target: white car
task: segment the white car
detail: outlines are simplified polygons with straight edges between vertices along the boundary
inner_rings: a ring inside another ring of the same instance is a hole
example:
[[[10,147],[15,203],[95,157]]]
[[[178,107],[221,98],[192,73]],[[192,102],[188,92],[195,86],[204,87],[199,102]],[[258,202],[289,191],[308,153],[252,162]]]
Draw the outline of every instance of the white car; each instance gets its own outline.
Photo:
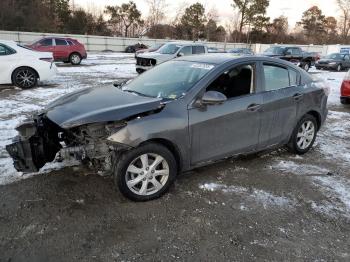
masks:
[[[155,66],[167,61],[171,60],[177,57],[194,55],[207,54],[208,50],[206,46],[202,44],[198,43],[183,43],[171,42],[164,45],[159,49],[157,51],[140,54],[136,57],[136,70],[139,74],[144,72],[150,69]]]
[[[12,84],[21,88],[31,88],[35,86],[39,80],[44,81],[48,80],[55,76],[57,72],[57,68],[53,62],[53,57],[52,53],[34,51],[19,45],[13,41],[0,40],[0,84]]]

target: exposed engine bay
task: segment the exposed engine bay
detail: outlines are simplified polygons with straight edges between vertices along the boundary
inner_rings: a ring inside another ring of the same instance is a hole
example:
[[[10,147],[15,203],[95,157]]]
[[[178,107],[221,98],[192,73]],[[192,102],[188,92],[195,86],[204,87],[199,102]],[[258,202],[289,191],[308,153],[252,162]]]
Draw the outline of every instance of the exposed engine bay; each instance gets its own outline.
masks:
[[[108,145],[107,137],[114,133],[126,125],[124,122],[110,123],[105,123],[89,124],[69,129],[63,129],[53,122],[44,114],[33,117],[35,118],[25,122],[16,128],[19,133],[14,139],[12,144],[6,147],[7,151],[13,159],[16,170],[27,173],[39,171],[47,162],[58,161],[72,159],[72,158],[87,163],[98,170],[105,171],[111,170],[112,166],[111,157],[116,149],[113,145]]]

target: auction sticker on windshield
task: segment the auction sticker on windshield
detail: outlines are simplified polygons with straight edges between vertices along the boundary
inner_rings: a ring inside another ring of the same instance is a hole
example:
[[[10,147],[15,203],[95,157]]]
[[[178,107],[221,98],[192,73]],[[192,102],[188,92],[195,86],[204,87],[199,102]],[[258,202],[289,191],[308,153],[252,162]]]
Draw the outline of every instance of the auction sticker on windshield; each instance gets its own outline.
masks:
[[[192,64],[191,67],[192,68],[203,69],[208,70],[212,70],[210,69],[214,68],[214,65],[208,64],[198,63],[194,63],[196,64]]]

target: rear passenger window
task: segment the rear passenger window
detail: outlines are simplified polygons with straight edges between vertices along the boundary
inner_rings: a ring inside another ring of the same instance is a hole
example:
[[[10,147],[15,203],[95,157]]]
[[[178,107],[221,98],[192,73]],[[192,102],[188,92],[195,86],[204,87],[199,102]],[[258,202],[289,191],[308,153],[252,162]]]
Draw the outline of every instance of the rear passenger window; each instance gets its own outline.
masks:
[[[2,45],[0,45],[0,56],[10,55],[15,53],[17,52],[12,49],[6,46]]]
[[[56,45],[59,46],[63,46],[67,45],[67,42],[65,40],[61,39],[55,39]]]
[[[193,46],[193,54],[204,54],[205,52],[205,47],[203,46]]]
[[[280,89],[285,88],[290,86],[289,75],[289,71],[285,68],[277,66],[271,65],[264,65],[263,68],[264,68],[265,82],[265,87],[266,91],[271,91]]]
[[[67,41],[70,46],[73,46],[74,45],[72,41]]]

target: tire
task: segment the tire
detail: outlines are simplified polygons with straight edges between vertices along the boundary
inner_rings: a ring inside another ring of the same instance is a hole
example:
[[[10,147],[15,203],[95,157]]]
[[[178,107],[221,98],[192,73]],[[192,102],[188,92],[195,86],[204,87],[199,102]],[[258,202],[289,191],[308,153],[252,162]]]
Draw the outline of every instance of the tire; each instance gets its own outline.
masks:
[[[311,63],[307,62],[303,65],[303,69],[307,72],[308,72],[310,68],[310,64]]]
[[[337,72],[341,72],[342,70],[342,66],[340,63],[338,66],[337,64],[336,70]]]
[[[177,176],[177,163],[172,153],[165,147],[156,143],[149,143],[124,153],[120,157],[114,171],[114,181],[120,192],[128,199],[139,202],[152,200],[160,197],[167,192]],[[156,158],[157,160],[157,164],[155,164]],[[154,175],[159,172],[159,175]]]
[[[314,116],[307,114],[298,122],[298,123],[292,134],[289,144],[287,145],[290,151],[291,152],[297,154],[302,155],[308,152],[312,147],[314,143],[317,136],[318,129],[318,125],[316,120]],[[305,143],[301,142],[304,138]],[[310,122],[310,126],[308,126],[309,124]]]
[[[80,64],[82,60],[81,56],[79,55],[81,54],[76,53],[72,53],[69,58],[70,63],[73,65],[80,65]]]
[[[38,81],[38,75],[36,71],[30,68],[26,67],[20,67],[22,68],[18,68],[13,72],[12,77],[12,81],[15,86],[25,89],[29,89],[32,88],[36,86]]]

